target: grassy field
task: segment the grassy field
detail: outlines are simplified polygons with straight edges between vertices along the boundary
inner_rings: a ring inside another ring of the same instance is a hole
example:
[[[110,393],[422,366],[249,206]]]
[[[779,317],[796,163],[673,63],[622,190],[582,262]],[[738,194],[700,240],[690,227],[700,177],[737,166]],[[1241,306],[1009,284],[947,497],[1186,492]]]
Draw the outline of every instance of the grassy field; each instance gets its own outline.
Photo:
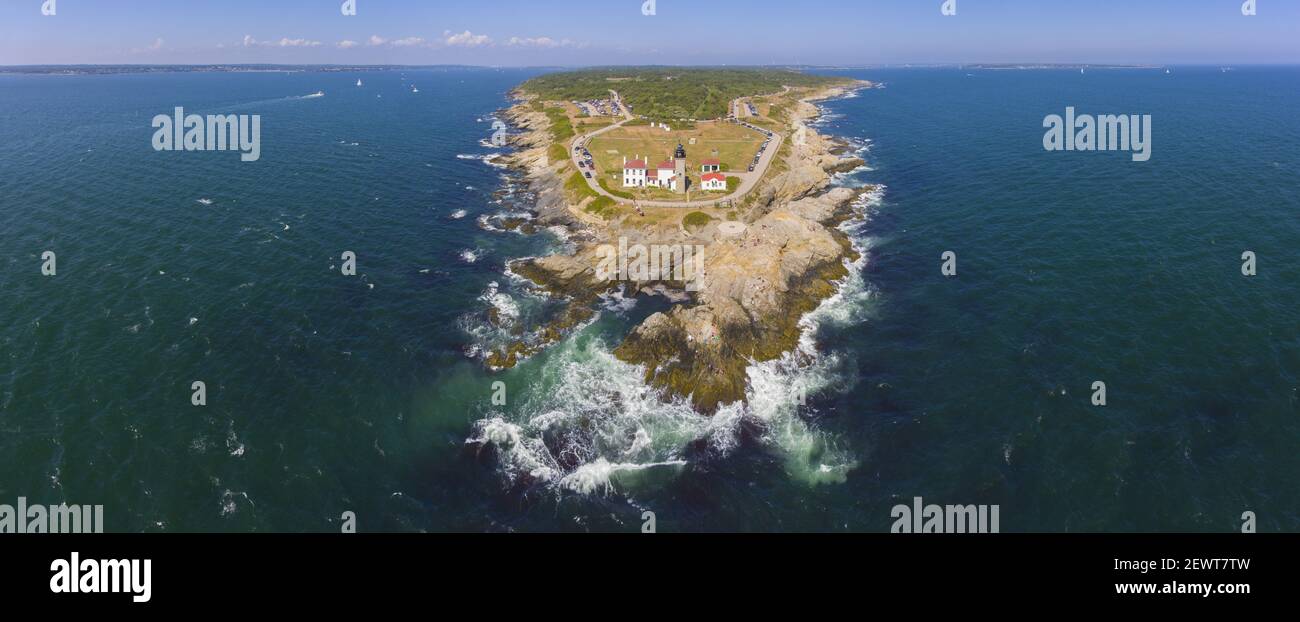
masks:
[[[675,130],[668,132],[648,126],[623,127],[592,139],[588,147],[603,178],[618,174],[620,185],[624,155],[630,160],[639,157],[646,160],[648,167],[670,159],[677,145],[681,143],[687,152],[687,174],[698,181],[701,161],[714,157],[721,160],[724,172],[745,172],[764,139],[760,134],[736,124],[726,123],[699,123],[694,130]],[[689,144],[692,138],[696,139],[696,145]]]
[[[607,117],[596,118],[580,117],[572,123],[576,131],[581,134],[585,134],[613,124],[613,121]]]

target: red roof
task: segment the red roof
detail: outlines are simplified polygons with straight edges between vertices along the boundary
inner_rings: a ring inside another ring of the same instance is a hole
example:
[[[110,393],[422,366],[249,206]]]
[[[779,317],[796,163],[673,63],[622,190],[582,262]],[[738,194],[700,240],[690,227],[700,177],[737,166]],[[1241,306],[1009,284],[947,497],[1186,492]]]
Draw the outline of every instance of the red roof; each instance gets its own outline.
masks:
[[[626,169],[644,169],[646,168],[644,160],[633,160],[627,162],[624,167]]]
[[[647,173],[647,177],[653,179],[657,179],[659,170],[655,169],[649,169]]]
[[[659,164],[657,168],[661,169],[671,170],[675,169],[675,163],[671,161],[664,161]]]
[[[716,180],[725,181],[727,177],[723,174],[719,173],[709,173],[701,176],[701,180],[704,181]]]
[[[720,166],[721,163],[719,159],[705,159],[701,161],[701,166]]]

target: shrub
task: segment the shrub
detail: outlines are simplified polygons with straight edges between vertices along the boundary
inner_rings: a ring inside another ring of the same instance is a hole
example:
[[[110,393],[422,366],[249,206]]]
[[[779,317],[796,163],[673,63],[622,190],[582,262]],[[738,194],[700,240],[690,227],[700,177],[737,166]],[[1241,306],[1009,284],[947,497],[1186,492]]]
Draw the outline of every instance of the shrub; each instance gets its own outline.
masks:
[[[699,211],[688,213],[683,219],[683,226],[690,228],[694,228],[703,227],[713,220],[709,215]]]

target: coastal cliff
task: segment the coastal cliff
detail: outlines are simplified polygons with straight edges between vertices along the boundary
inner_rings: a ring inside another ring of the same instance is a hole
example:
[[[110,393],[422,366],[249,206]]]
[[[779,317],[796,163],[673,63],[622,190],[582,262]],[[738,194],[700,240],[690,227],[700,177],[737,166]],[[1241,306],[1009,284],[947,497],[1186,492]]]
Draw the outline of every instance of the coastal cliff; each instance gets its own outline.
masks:
[[[856,199],[871,188],[830,188],[833,175],[860,167],[862,160],[844,156],[844,145],[818,133],[807,124],[820,113],[813,101],[832,98],[869,84],[859,82],[817,90],[792,103],[786,116],[785,143],[773,168],[748,195],[732,205],[728,215],[691,228],[679,223],[681,216],[649,221],[628,208],[609,220],[593,219],[565,194],[564,174],[572,169],[568,161],[552,162],[550,120],[532,104],[527,93],[503,115],[522,132],[512,139],[516,149],[506,163],[526,174],[537,197],[537,222],[564,225],[575,234],[574,253],[511,261],[510,270],[567,302],[565,309],[528,339],[486,357],[490,367],[510,367],[592,316],[598,296],[621,288],[627,296],[665,295],[674,303],[669,310],[652,314],[632,330],[614,350],[619,359],[645,367],[645,381],[674,395],[687,396],[698,411],[712,414],[720,405],[745,399],[748,365],[772,359],[796,348],[800,335],[799,319],[833,293],[858,254],[837,225],[852,216]],[[617,245],[620,239],[632,244],[689,245],[703,250],[703,275],[688,292],[681,283],[654,279],[605,280],[597,277],[600,245]],[[687,214],[690,209],[661,208]]]

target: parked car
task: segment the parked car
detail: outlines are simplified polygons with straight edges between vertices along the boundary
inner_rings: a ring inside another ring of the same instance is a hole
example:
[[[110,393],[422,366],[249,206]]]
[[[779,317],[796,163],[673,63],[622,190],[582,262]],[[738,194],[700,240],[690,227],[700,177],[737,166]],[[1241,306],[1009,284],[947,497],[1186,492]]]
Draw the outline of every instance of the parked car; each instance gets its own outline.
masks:
[[[585,175],[586,178],[590,179],[592,178],[592,174],[590,172],[586,172]]]

